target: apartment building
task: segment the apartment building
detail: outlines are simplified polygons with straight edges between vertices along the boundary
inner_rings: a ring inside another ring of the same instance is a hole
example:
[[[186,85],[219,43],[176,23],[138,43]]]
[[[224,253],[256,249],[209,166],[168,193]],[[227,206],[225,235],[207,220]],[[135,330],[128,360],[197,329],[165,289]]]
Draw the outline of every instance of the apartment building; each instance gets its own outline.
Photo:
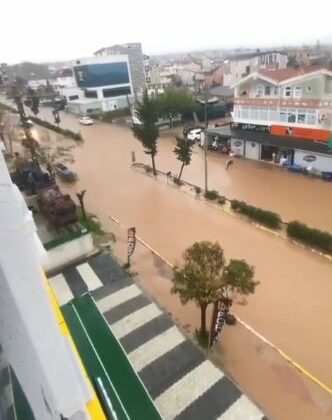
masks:
[[[141,94],[146,87],[146,78],[149,78],[149,71],[148,56],[144,56],[142,51],[142,47],[141,43],[127,43],[123,44],[117,44],[112,46],[101,48],[93,54],[97,57],[105,57],[117,55],[124,55],[128,56],[129,66],[133,89],[133,94]]]
[[[299,69],[294,68],[271,70],[260,70],[250,74],[241,80],[235,87],[234,110],[233,123],[230,133],[232,150],[237,154],[253,159],[271,160],[278,164],[283,158],[293,165],[309,166],[321,171],[332,171],[331,135],[332,125],[332,73],[331,69],[316,67],[306,67]]]
[[[250,73],[263,69],[269,70],[274,69],[283,69],[287,67],[288,58],[287,53],[272,50],[274,51],[267,51],[261,52],[259,51],[242,54],[234,55],[225,60],[224,65],[223,85],[232,87],[238,83]]]

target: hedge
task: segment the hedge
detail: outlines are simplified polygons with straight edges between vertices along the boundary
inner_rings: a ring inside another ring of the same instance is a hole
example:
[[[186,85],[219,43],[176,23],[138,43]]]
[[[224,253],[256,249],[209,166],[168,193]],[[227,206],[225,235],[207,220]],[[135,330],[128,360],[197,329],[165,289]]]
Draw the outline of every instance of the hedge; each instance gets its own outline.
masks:
[[[311,228],[305,224],[297,221],[292,221],[288,223],[287,229],[287,233],[290,237],[300,241],[305,244],[316,248],[320,250],[328,253],[332,253],[332,236],[329,232],[318,230],[320,229]]]
[[[52,130],[67,137],[71,138],[75,140],[82,140],[82,137],[80,133],[77,133],[72,131],[68,129],[64,129],[56,125],[49,122],[33,116],[29,116],[29,120],[30,119],[37,124],[41,126],[50,130]],[[16,113],[18,113],[16,109],[12,107],[2,103],[0,103],[0,108],[9,111]]]
[[[231,200],[231,208],[237,212],[245,215],[251,219],[260,223],[268,227],[275,229],[281,229],[281,222],[282,222],[281,218],[278,214],[249,205],[245,202],[236,200]]]
[[[219,193],[215,190],[207,190],[204,195],[204,197],[208,199],[209,200],[215,200],[219,197]]]
[[[77,133],[72,131],[68,129],[64,129],[58,126],[47,121],[41,119],[37,117],[30,116],[29,118],[34,122],[39,125],[50,130],[52,130],[58,133],[63,135],[63,136],[71,138],[75,140],[82,140],[82,137],[80,133]]]

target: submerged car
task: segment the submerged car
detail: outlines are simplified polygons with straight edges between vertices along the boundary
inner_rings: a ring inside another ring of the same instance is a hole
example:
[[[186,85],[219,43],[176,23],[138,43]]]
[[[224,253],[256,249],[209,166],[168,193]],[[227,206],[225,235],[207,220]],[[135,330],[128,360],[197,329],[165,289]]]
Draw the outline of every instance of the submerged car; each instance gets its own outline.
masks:
[[[75,172],[74,172],[62,163],[56,163],[54,166],[55,171],[59,178],[66,182],[73,182],[77,180],[77,176]]]
[[[79,123],[83,125],[91,125],[93,124],[93,120],[89,117],[87,116],[83,116],[79,118]]]

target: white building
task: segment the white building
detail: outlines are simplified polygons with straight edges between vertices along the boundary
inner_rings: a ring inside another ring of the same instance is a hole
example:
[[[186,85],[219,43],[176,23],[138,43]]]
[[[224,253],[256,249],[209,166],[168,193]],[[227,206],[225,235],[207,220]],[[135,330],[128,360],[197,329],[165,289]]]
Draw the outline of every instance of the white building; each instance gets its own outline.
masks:
[[[262,52],[259,51],[255,52],[235,55],[228,58],[224,63],[224,76],[223,82],[224,86],[228,86],[232,87],[241,81],[241,79],[251,73],[260,69],[283,69],[287,67],[288,58],[287,53],[276,51],[268,51]]]
[[[41,269],[41,262],[44,250],[38,238],[32,216],[19,190],[11,181],[2,153],[0,153],[0,326],[0,375],[1,379],[0,400],[0,418],[22,418],[22,408],[25,407],[24,419],[48,420],[64,418],[72,420],[90,420],[88,404],[94,397],[93,393],[75,355],[70,340],[62,333],[49,297],[46,281]],[[21,403],[21,417],[9,417],[10,412],[15,413],[14,405]],[[2,417],[4,412],[7,417]]]
[[[77,114],[95,114],[118,109],[128,107],[128,103],[133,97],[133,89],[128,55],[117,54],[98,57],[94,57],[79,59],[72,62],[72,66],[67,70],[66,74],[56,78],[57,89],[59,94],[65,97],[67,101],[68,110]]]

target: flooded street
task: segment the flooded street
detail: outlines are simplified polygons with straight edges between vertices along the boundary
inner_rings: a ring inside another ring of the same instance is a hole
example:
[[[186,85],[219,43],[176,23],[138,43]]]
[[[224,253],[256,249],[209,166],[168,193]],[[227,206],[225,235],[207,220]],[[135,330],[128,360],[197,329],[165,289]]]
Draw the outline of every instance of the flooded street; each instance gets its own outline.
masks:
[[[256,267],[257,278],[261,283],[254,295],[246,306],[237,305],[234,310],[242,319],[316,375],[325,383],[332,385],[332,370],[325,368],[332,365],[332,354],[329,350],[332,346],[332,310],[330,299],[332,291],[332,263],[286,241],[274,237],[267,233],[258,230],[244,221],[227,215],[149,176],[140,173],[130,168],[130,152],[135,149],[138,161],[147,160],[139,143],[133,138],[127,128],[111,125],[99,124],[91,127],[81,127],[85,142],[74,150],[75,160],[74,167],[80,176],[80,186],[87,188],[86,203],[88,208],[110,226],[108,216],[112,215],[127,226],[134,225],[142,238],[170,261],[179,260],[184,249],[196,241],[206,239],[219,241],[224,248],[228,258],[244,258]],[[166,141],[160,148],[170,148],[170,140]],[[162,165],[163,158],[161,152],[157,164]],[[235,166],[228,176],[232,177],[236,170]],[[323,188],[330,186],[321,182]],[[311,182],[303,177],[303,182]],[[187,178],[191,169],[186,172]]]
[[[228,157],[217,152],[208,151],[208,183],[209,189],[215,189],[229,198],[237,198],[259,207],[279,213],[285,221],[299,220],[311,226],[332,232],[332,184],[324,181],[306,176],[283,171],[277,166],[271,164],[237,158],[231,168],[227,172],[224,167]],[[157,168],[166,171],[171,170],[174,174],[178,173],[180,166],[173,153],[173,149],[175,145],[175,134],[161,133],[161,138],[158,145],[159,152],[156,158]],[[195,146],[191,164],[184,169],[183,179],[202,187],[204,186],[204,152],[200,147]],[[106,135],[101,125],[90,127],[83,127],[79,125],[76,117],[62,113],[62,119],[61,126],[82,132],[90,138],[90,132],[93,136]],[[124,129],[121,133],[121,139],[128,137],[125,148],[128,154],[127,158],[129,163],[131,149],[135,150],[138,161],[150,162],[150,157],[144,154],[138,141],[132,141],[132,135]],[[41,115],[52,121],[50,110],[46,108],[41,108]],[[114,126],[108,124],[109,137],[113,136]],[[177,130],[180,135],[181,130]]]
[[[255,295],[250,297],[247,305],[235,304],[233,310],[238,317],[290,356],[327,386],[332,387],[332,333],[332,307],[329,299],[332,294],[332,263],[302,248],[257,229],[245,221],[226,214],[182,192],[178,188],[166,185],[164,178],[160,180],[131,168],[131,152],[135,150],[137,161],[149,163],[150,159],[144,152],[140,144],[126,127],[99,123],[89,127],[78,126],[77,117],[62,115],[62,126],[82,132],[85,141],[72,150],[75,161],[71,166],[79,174],[79,183],[73,189],[86,188],[86,207],[93,213],[99,216],[103,224],[118,235],[110,216],[116,217],[125,227],[135,226],[140,237],[169,261],[180,261],[183,250],[195,241],[206,240],[219,241],[228,258],[243,258],[256,267],[256,277],[260,282]],[[243,160],[237,160],[227,173],[224,168],[225,157],[211,152],[209,156],[209,187],[217,189],[228,197],[236,197],[257,205],[280,212],[284,219],[299,219],[311,225],[327,229],[332,232],[331,184],[287,173],[273,167]],[[237,329],[224,335],[230,340],[222,354],[224,361],[238,382],[257,397],[264,399],[268,397],[264,391],[269,384],[264,376],[264,370],[260,373],[261,383],[251,384],[250,366],[258,363],[261,356],[258,344],[254,344],[254,350],[249,359],[235,366],[233,361],[241,359],[241,351],[235,351],[237,344],[244,347],[247,342]],[[146,289],[171,312],[185,323],[191,331],[198,322],[199,312],[192,304],[183,308],[178,299],[170,295],[169,269],[164,272],[159,266],[159,276],[148,275],[144,280]],[[162,135],[159,145],[159,153],[156,160],[158,168],[176,173],[180,166],[173,155],[174,137]],[[196,146],[191,165],[184,170],[184,179],[203,186],[203,151]],[[271,372],[278,377],[280,395],[287,393],[288,376],[277,363],[270,368]],[[139,264],[152,264],[146,255],[135,254],[133,258],[134,265]],[[125,236],[122,231],[121,254],[125,248]],[[308,402],[306,394],[301,394],[299,399]],[[280,396],[279,405],[280,411],[284,400]],[[294,416],[277,417],[293,420]]]

